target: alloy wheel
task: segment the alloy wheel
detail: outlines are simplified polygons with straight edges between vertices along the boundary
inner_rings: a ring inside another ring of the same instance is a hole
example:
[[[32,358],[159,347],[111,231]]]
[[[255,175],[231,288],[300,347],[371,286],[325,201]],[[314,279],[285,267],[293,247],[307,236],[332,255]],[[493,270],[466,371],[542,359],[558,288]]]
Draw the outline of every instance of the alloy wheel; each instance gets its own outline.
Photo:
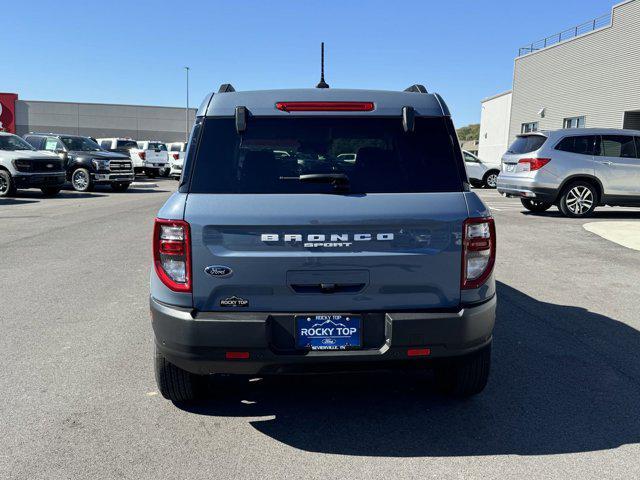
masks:
[[[2,194],[6,193],[9,189],[9,183],[7,179],[4,175],[0,175],[0,194]]]
[[[85,172],[81,170],[77,170],[73,175],[73,185],[76,189],[80,190],[84,190],[87,188],[89,180]]]
[[[592,190],[583,185],[577,185],[570,190],[567,194],[565,203],[568,210],[575,215],[582,215],[588,212],[594,204],[594,196]]]
[[[496,188],[498,175],[494,173],[491,174],[486,177],[486,183],[488,187],[492,188]]]

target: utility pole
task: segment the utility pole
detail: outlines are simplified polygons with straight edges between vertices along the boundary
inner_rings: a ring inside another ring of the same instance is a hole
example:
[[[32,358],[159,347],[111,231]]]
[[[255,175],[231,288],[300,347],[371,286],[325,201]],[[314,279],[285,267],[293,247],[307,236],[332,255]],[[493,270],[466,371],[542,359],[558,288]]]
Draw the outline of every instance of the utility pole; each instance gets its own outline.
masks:
[[[185,142],[189,142],[189,73],[190,67],[186,66],[184,68],[186,72],[186,99],[185,120]]]

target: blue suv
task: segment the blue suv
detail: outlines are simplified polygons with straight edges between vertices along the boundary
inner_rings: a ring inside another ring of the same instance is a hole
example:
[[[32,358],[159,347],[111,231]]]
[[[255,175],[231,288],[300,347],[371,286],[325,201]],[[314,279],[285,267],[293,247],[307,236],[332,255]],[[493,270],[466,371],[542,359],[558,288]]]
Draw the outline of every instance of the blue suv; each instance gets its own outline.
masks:
[[[206,97],[198,112],[187,151],[179,187],[159,211],[154,228],[150,304],[156,346],[155,369],[160,393],[175,402],[196,399],[207,376],[218,374],[263,375],[371,369],[434,369],[437,385],[446,393],[467,397],[482,391],[488,380],[496,302],[494,274],[496,243],[494,222],[488,209],[470,188],[450,112],[442,98],[417,84],[402,92],[335,89],[299,89],[237,92],[228,84]]]

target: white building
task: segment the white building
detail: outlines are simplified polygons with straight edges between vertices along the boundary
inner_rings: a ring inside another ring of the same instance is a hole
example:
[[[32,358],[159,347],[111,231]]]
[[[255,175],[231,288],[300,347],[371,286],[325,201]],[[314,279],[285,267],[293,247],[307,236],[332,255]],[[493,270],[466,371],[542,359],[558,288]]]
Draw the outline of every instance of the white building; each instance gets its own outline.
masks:
[[[38,132],[83,135],[95,137],[129,137],[139,140],[157,140],[168,142],[185,141],[194,122],[196,112],[195,108],[187,109],[180,107],[147,106],[131,105],[22,100],[15,94],[0,94],[4,109],[0,107],[0,112],[4,110],[11,113],[15,128],[14,133],[21,135],[31,132]]]
[[[503,153],[518,134],[533,131],[588,127],[640,129],[640,0],[627,0],[614,6],[610,13],[521,47],[515,60],[512,95],[501,95],[482,101],[479,157],[491,161]],[[506,142],[502,139],[506,129],[508,133]],[[505,115],[505,108],[509,108],[509,113]]]
[[[509,141],[509,127],[511,111],[512,97],[512,92],[508,91],[483,100],[482,103],[478,157],[487,163],[496,165],[500,164],[501,158],[504,153],[507,149]]]

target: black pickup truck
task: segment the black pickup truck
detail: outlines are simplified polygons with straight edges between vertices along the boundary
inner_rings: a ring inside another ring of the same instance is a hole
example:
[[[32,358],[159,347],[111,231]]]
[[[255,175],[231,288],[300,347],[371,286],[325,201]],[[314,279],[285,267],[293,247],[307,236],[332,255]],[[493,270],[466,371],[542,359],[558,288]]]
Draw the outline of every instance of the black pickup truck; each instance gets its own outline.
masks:
[[[109,152],[102,149],[94,140],[89,137],[61,134],[49,134],[32,133],[24,135],[24,139],[36,149],[55,152],[62,158],[66,171],[67,178],[75,190],[84,192],[91,191],[96,184],[109,184],[114,191],[126,191],[134,178],[134,174],[131,159],[124,154]]]

